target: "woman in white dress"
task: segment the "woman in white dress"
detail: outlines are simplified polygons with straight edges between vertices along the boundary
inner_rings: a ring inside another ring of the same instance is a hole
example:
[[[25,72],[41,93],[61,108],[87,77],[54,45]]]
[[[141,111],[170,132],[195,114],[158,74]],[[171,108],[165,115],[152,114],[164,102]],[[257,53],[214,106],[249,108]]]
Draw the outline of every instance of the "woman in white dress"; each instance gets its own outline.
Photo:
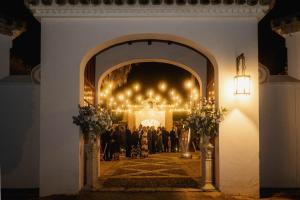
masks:
[[[148,157],[148,138],[147,140],[148,133],[148,129],[145,127],[143,127],[141,131],[142,131],[141,146],[141,151],[142,149],[141,155],[142,153],[141,157]]]

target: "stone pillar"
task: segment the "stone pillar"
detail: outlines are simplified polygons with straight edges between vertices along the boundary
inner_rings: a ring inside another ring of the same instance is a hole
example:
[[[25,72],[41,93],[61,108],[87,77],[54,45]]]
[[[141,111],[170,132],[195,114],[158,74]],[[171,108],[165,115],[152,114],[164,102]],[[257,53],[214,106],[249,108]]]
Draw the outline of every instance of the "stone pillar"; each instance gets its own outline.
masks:
[[[85,145],[85,150],[87,157],[86,170],[86,174],[87,180],[86,189],[91,190],[95,189],[97,185],[97,180],[99,172],[98,173],[99,155],[99,146],[97,142],[90,142],[90,143]]]
[[[300,30],[299,32],[293,33],[286,36],[286,42],[288,58],[288,75],[300,80],[300,39]]]
[[[12,45],[11,37],[6,35],[0,34],[0,69],[0,79],[5,78],[3,77],[9,76],[9,69],[10,49]]]

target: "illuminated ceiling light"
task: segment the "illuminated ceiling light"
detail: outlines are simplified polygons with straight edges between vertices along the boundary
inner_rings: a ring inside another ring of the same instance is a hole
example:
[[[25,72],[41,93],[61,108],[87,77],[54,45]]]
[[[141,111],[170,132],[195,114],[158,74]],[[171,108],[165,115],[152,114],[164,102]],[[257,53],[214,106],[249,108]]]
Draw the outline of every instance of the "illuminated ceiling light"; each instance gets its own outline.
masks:
[[[155,98],[156,101],[160,101],[161,98],[158,94]]]
[[[194,89],[193,88],[191,92],[193,93],[191,94],[198,94],[198,90],[195,88]]]
[[[135,91],[139,91],[140,89],[140,84],[139,83],[135,83],[133,86],[133,88]]]
[[[113,89],[113,83],[111,81],[108,85],[109,90],[110,89]]]
[[[149,89],[147,93],[148,96],[151,97],[153,96],[154,92],[152,89]]]
[[[118,100],[121,101],[123,101],[125,98],[123,94],[119,94],[118,96]]]
[[[126,94],[129,98],[132,94],[132,91],[129,89],[127,91],[126,89]]]
[[[138,95],[136,98],[137,101],[140,102],[141,102],[143,98],[142,99],[142,95]]]
[[[191,89],[193,86],[193,81],[191,80],[186,80],[184,84],[185,88],[187,89]]]
[[[176,92],[175,91],[174,89],[171,89],[170,93],[168,93],[172,96],[174,96]]]
[[[236,60],[236,75],[234,78],[234,84],[235,88],[234,90],[234,94],[239,95],[250,95],[250,88],[251,80],[250,75],[246,75],[245,72],[246,68],[245,61],[245,57],[243,53],[237,57]],[[240,64],[241,66],[241,73],[240,70]]]
[[[159,85],[159,89],[164,92],[164,90],[165,92],[167,88],[167,84],[165,82],[161,82]]]
[[[109,93],[109,90],[107,89],[106,90],[105,88],[104,93],[106,97]]]

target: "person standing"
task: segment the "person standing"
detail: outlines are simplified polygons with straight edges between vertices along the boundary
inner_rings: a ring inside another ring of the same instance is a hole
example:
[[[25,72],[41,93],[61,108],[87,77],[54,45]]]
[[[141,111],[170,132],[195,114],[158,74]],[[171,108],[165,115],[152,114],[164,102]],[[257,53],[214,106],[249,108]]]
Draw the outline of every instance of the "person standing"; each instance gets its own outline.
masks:
[[[152,154],[153,150],[152,152],[152,132],[149,126],[147,126],[146,131],[147,129],[147,134],[148,146],[148,150],[149,154]]]
[[[129,158],[131,157],[131,150],[132,140],[132,136],[131,132],[128,128],[128,126],[126,126],[125,135],[126,133],[126,157]]]
[[[164,152],[168,152],[168,147],[169,149],[168,145],[168,141],[169,135],[168,131],[166,131],[165,127],[162,127],[162,135],[163,149]]]
[[[159,127],[158,126],[157,133],[157,142],[156,146],[157,152],[161,153],[162,151],[163,153],[163,149],[162,134],[162,129]]]
[[[156,141],[157,143],[156,138],[156,131],[152,125],[151,130],[151,149],[153,154],[157,153],[156,152]]]
[[[120,136],[121,138],[120,134],[119,127],[115,127],[115,129],[112,134],[112,155],[114,160],[119,160],[120,146],[120,140],[121,140]]]
[[[142,145],[142,157],[148,157],[148,131],[146,127],[143,127],[142,132],[141,147]]]
[[[175,135],[175,145],[174,149],[175,147],[175,152],[179,152],[179,141],[180,135],[179,137],[180,133],[179,135],[177,128],[174,129]]]
[[[132,132],[132,150],[134,149],[135,151],[135,155],[133,156],[137,157],[140,157],[141,153],[140,140],[140,136],[139,131],[140,130],[136,129]]]
[[[104,153],[103,158],[106,162],[107,161],[111,160],[110,148],[111,144],[110,146],[111,134],[111,130],[110,128],[106,130],[104,134],[103,132],[102,138],[103,142],[103,149],[104,147],[103,151]]]
[[[176,142],[175,137],[175,133],[174,126],[170,132],[171,147],[171,152],[175,152],[175,142],[176,144],[175,140]]]
[[[189,148],[188,139],[188,129],[182,128],[181,133],[181,142],[182,150],[180,151],[184,152],[188,152]]]

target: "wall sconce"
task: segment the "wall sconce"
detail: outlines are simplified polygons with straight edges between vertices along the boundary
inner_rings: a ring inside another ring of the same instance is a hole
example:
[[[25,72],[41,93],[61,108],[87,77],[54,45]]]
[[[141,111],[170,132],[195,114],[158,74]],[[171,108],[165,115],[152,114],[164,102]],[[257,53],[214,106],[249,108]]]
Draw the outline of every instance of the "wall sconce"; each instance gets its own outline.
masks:
[[[234,94],[239,95],[250,95],[250,84],[251,80],[250,79],[250,75],[245,75],[246,66],[245,63],[245,57],[243,53],[237,57],[236,60],[236,75],[234,78],[235,89]],[[241,71],[240,69],[241,66]]]

